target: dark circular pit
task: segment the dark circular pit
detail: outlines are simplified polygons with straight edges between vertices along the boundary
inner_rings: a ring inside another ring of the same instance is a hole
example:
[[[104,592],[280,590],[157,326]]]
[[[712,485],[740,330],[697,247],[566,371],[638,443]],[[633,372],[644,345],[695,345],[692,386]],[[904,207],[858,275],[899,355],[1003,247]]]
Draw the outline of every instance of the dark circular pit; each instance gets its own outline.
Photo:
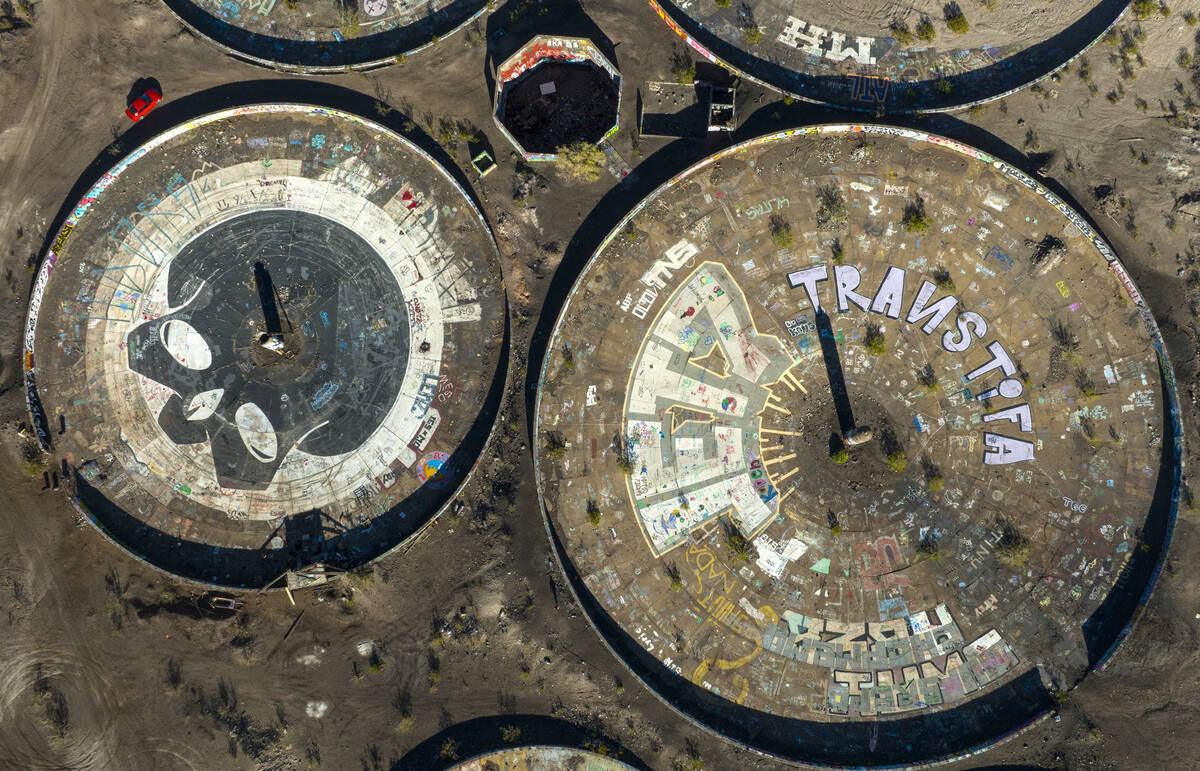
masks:
[[[514,84],[507,87],[503,118],[504,124],[529,153],[555,153],[559,147],[581,141],[591,143],[599,142],[616,123],[618,106],[618,90],[612,78],[598,67],[588,62],[562,63],[550,61],[539,64],[525,74]],[[553,91],[544,94],[543,87],[552,86]]]

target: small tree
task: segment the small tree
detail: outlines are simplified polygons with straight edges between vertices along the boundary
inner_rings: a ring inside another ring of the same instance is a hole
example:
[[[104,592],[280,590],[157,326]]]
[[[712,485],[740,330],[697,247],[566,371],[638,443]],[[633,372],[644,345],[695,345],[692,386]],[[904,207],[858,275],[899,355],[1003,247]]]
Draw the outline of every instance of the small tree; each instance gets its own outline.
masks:
[[[915,30],[918,38],[925,42],[932,42],[936,37],[936,30],[932,21],[927,17],[923,16],[916,26]]]
[[[952,2],[944,5],[944,10],[947,27],[953,32],[957,34],[963,34],[969,31],[970,26],[962,10],[956,2]]]
[[[794,244],[795,238],[790,226],[783,218],[778,215],[771,215],[768,225],[771,235],[773,241],[778,248],[788,248]]]
[[[918,196],[917,198],[906,205],[902,219],[902,224],[907,232],[920,234],[928,230],[931,222],[926,214],[923,199]]]
[[[841,244],[839,239],[835,239],[831,246],[831,253],[833,261],[836,265],[841,265],[844,263],[845,255],[845,249]]]
[[[1027,561],[1029,553],[1029,540],[1023,536],[1012,522],[1003,518],[998,524],[1000,531],[1000,537],[996,545],[996,554],[1000,562],[1014,568],[1022,567]]]
[[[676,82],[681,85],[691,85],[695,80],[697,71],[694,62],[689,61],[677,63],[672,72],[672,74]]]
[[[931,528],[918,544],[917,549],[918,558],[931,560],[940,563],[941,557],[938,546],[938,540],[934,535]]]
[[[557,155],[556,168],[570,179],[592,182],[598,181],[604,168],[605,154],[597,145],[582,141],[557,148]]]
[[[1138,21],[1145,20],[1158,10],[1159,4],[1153,0],[1134,0],[1130,7]]]
[[[1052,338],[1057,346],[1063,353],[1067,359],[1073,361],[1079,358],[1080,352],[1080,344],[1078,338],[1068,325],[1059,320],[1054,320],[1051,324],[1051,332]]]
[[[619,433],[614,436],[612,447],[618,468],[626,475],[632,474],[635,468],[633,451],[631,442],[627,440]]]
[[[674,562],[664,564],[664,571],[668,577],[671,589],[677,591],[683,589],[683,581],[679,570]]]
[[[817,195],[818,205],[816,216],[818,228],[836,231],[844,227],[848,218],[848,205],[839,188],[833,185],[827,185],[820,188]]]
[[[831,452],[830,457],[834,464],[840,466],[847,463],[849,457],[848,452],[845,448],[839,447]]]
[[[886,341],[882,329],[878,326],[873,324],[868,326],[864,340],[864,344],[868,353],[874,356],[882,356],[886,351]]]
[[[890,471],[894,473],[899,473],[904,471],[907,466],[907,454],[902,450],[896,450],[888,455],[886,459],[887,466]]]
[[[726,542],[731,554],[731,560],[737,562],[745,562],[750,558],[751,554],[750,543],[735,524],[729,522],[725,524],[725,532]]]
[[[565,457],[566,451],[565,441],[556,433],[547,433],[544,438],[543,445],[543,453],[547,459],[557,461],[561,460]]]
[[[927,364],[915,374],[918,381],[924,390],[930,393],[937,393],[940,389],[940,384],[931,365]]]
[[[944,292],[954,292],[956,288],[954,280],[948,270],[943,266],[938,266],[934,271],[933,276],[935,283],[940,290]]]
[[[587,515],[589,523],[594,527],[598,528],[601,521],[601,513],[597,503],[595,500],[589,499],[587,503]]]
[[[888,29],[898,45],[903,46],[908,46],[912,45],[915,39],[913,34],[902,20],[894,20]]]
[[[345,38],[354,38],[358,37],[361,31],[362,27],[361,17],[356,9],[351,7],[343,7],[339,10],[338,17],[338,29]]]

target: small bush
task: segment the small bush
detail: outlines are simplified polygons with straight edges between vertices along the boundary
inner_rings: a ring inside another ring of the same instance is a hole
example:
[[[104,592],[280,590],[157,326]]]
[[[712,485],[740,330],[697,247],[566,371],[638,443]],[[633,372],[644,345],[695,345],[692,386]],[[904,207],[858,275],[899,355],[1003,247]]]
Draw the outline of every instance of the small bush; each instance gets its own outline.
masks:
[[[772,239],[777,248],[787,248],[792,246],[795,242],[795,238],[790,226],[783,218],[777,215],[772,215],[768,224]]]
[[[345,38],[350,39],[358,37],[362,28],[361,17],[356,9],[347,9],[343,8],[338,15],[338,29]]]
[[[916,376],[919,383],[924,390],[930,393],[937,393],[940,389],[940,384],[931,365],[927,364],[921,369],[917,371]]]
[[[917,197],[914,201],[910,202],[906,205],[902,220],[902,224],[905,230],[910,233],[923,233],[928,230],[931,222],[925,211],[923,198]]]
[[[874,356],[882,356],[886,351],[886,342],[885,337],[881,328],[874,325],[870,325],[867,330],[864,340],[864,344],[868,353]]]
[[[915,37],[904,22],[899,20],[894,20],[888,29],[898,45],[903,46],[911,46],[915,40]]]
[[[818,228],[837,230],[844,227],[848,218],[848,205],[839,188],[833,185],[822,186],[818,191],[817,198],[818,205],[816,215]]]
[[[675,563],[665,563],[664,570],[669,580],[671,590],[678,591],[683,588],[683,581],[679,570]]]
[[[932,528],[919,542],[917,548],[918,558],[927,559],[937,562],[941,561],[941,556],[938,545],[938,539],[933,536]]]
[[[841,466],[847,463],[849,456],[847,450],[840,447],[831,452],[831,459],[835,465]]]
[[[999,561],[1011,567],[1021,567],[1027,562],[1029,553],[1029,542],[1009,520],[1003,520],[999,523],[1000,537],[996,545],[996,553]]]
[[[947,27],[953,32],[957,34],[964,34],[969,31],[970,26],[963,12],[956,2],[945,5],[945,16]]]
[[[842,531],[841,525],[835,523],[830,527],[830,531],[833,536],[839,536]]]
[[[543,454],[547,459],[556,461],[561,460],[566,456],[566,448],[564,440],[556,434],[550,433],[545,436],[543,444]]]
[[[935,269],[933,275],[934,281],[939,290],[946,292],[954,292],[956,288],[955,282],[947,269],[943,265]]]
[[[672,74],[676,82],[681,85],[690,85],[695,81],[696,75],[696,67],[693,62],[689,61],[685,63],[681,63],[673,69]]]
[[[751,549],[749,541],[742,535],[736,525],[729,523],[725,527],[726,542],[730,552],[731,560],[737,562],[745,562],[751,557]]]
[[[1148,18],[1158,10],[1158,3],[1153,0],[1134,0],[1130,7],[1134,14],[1136,19],[1140,21]]]
[[[591,182],[598,181],[604,168],[605,156],[603,150],[591,143],[582,141],[557,148],[556,168],[570,179]]]

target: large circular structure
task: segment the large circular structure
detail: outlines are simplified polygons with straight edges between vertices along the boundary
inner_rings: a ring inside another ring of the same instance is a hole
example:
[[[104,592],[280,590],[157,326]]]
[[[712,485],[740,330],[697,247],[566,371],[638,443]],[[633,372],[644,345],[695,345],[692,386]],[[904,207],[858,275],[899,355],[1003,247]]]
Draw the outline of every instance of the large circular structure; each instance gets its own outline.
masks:
[[[410,0],[331,0],[325,3],[308,0],[162,0],[183,24],[239,58],[266,66],[310,72],[331,72],[354,68],[370,68],[388,64],[401,55],[423,47],[477,19],[487,8],[487,0],[437,0],[417,3]]]
[[[614,758],[595,752],[568,747],[539,745],[512,748],[490,752],[465,760],[452,766],[452,771],[630,771],[633,767]]]
[[[1126,272],[1100,236],[1072,210],[1018,169],[961,144],[919,132],[875,126],[820,126],[775,134],[735,146],[682,173],[636,207],[602,244],[577,280],[556,323],[541,373],[536,418],[539,487],[552,538],[592,622],[633,671],[671,704],[710,727],[762,751],[806,762],[837,765],[912,764],[961,755],[1019,730],[1051,707],[1050,690],[1066,688],[1108,657],[1152,585],[1173,523],[1181,454],[1173,381],[1158,329]]]
[[[809,100],[877,113],[945,110],[997,98],[1052,73],[1090,47],[1119,19],[1128,4],[1117,0],[1068,0],[1038,7],[1030,13],[1015,13],[988,3],[964,5],[925,1],[912,4],[884,3],[815,3],[802,8],[784,0],[746,0],[739,2],[649,0],[660,16],[700,54],[753,80]]]
[[[233,586],[263,585],[290,569],[318,562],[350,568],[398,544],[431,518],[463,481],[490,429],[497,389],[503,386],[506,305],[496,247],[478,211],[448,174],[415,146],[380,126],[342,112],[305,105],[254,105],[210,114],[174,128],[134,151],[98,182],[70,215],[37,277],[27,332],[27,388],[41,439],[77,470],[77,500],[102,529],[137,555],[184,577]]]

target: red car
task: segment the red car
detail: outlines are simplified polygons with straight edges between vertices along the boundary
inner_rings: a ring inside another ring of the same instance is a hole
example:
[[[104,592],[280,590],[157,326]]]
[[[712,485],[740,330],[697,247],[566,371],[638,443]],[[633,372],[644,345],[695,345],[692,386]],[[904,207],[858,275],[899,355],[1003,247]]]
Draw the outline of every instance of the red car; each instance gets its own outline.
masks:
[[[159,90],[151,88],[135,99],[129,107],[125,111],[128,118],[134,122],[138,122],[162,100],[162,94]]]

